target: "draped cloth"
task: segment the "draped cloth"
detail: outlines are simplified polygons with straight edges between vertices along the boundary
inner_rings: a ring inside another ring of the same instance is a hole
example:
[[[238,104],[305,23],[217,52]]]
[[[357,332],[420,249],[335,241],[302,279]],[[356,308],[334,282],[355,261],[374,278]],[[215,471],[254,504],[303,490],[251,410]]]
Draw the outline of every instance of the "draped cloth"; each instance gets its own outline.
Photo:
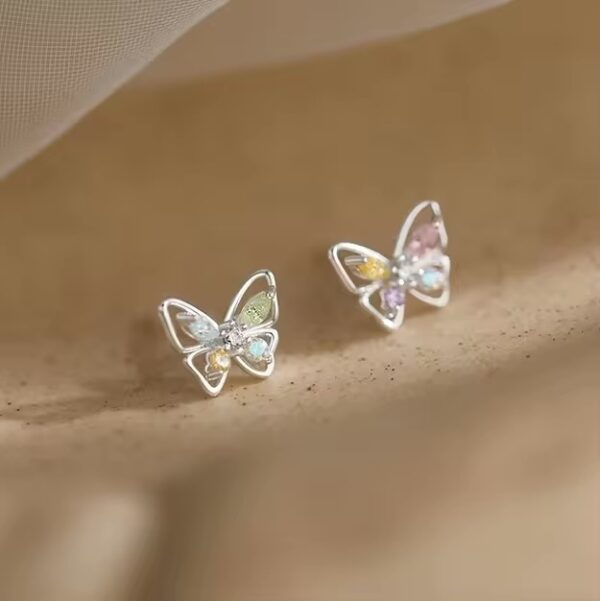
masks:
[[[139,71],[188,30],[225,4],[227,0],[106,0],[99,2],[88,0],[3,0],[0,4],[0,177],[45,146]],[[246,65],[280,61],[344,47],[433,25],[494,4],[500,0],[420,0],[356,2],[271,0],[238,0],[233,2],[229,12],[205,33],[201,30],[169,61],[162,62],[155,76],[150,74],[147,81],[164,82]]]

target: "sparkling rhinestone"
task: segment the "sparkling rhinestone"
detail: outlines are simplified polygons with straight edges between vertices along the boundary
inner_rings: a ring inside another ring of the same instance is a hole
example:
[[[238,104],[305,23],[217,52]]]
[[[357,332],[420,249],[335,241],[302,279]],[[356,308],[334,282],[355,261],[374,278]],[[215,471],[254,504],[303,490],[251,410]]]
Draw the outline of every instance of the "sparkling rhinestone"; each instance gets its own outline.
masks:
[[[207,319],[205,317],[186,312],[181,312],[176,315],[177,320],[181,325],[182,329],[191,337],[202,343],[208,343],[216,339],[219,335],[218,329]]]
[[[382,308],[389,310],[396,310],[405,303],[405,292],[398,286],[389,286],[381,289],[380,293]]]
[[[413,266],[409,263],[407,264],[406,258],[402,256],[402,259],[396,259],[393,264],[393,269],[394,279],[401,280],[405,283],[409,284],[414,277],[414,271]]]
[[[429,251],[435,248],[439,245],[440,240],[438,227],[433,223],[426,223],[416,228],[412,234],[406,248],[406,252],[413,257],[420,257],[424,255]]]
[[[243,326],[252,327],[262,324],[269,316],[272,310],[273,300],[269,294],[265,291],[262,291],[249,299],[242,309],[237,319],[238,323]]]
[[[240,347],[243,343],[245,339],[244,333],[237,323],[233,323],[228,329],[224,331],[222,335],[224,343],[229,345],[233,348]]]
[[[231,360],[229,354],[223,349],[218,349],[213,351],[207,355],[207,363],[211,371],[224,372],[229,369],[231,364]]]
[[[420,285],[424,290],[433,291],[441,289],[445,283],[446,277],[443,271],[436,267],[427,267],[420,276]]]
[[[247,358],[253,361],[259,361],[263,359],[269,348],[269,344],[262,338],[256,337],[251,339],[248,343],[246,347],[245,352]]]
[[[368,258],[367,260],[354,266],[353,267],[355,273],[360,277],[364,279],[373,281],[387,279],[389,276],[389,268],[387,264],[380,260],[373,258]]]

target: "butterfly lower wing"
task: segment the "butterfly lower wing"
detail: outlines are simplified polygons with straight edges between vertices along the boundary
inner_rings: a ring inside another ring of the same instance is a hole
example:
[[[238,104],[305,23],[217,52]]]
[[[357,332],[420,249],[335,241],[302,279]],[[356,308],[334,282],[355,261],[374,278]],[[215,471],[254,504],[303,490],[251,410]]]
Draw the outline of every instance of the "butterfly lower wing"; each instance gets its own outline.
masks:
[[[446,255],[442,255],[422,264],[419,269],[415,286],[410,289],[410,294],[423,302],[436,307],[444,307],[448,304],[450,297],[450,271],[451,263],[450,258]]]
[[[253,274],[244,284],[234,298],[229,307],[225,317],[226,322],[234,319],[239,325],[249,328],[270,328],[277,322],[279,315],[279,308],[275,276],[270,270],[262,270]],[[242,304],[251,287],[258,283],[264,283],[263,289]]]
[[[394,303],[395,305],[387,304],[384,297],[386,288],[381,286],[380,288],[364,292],[359,298],[359,302],[362,308],[374,317],[381,326],[390,331],[396,330],[402,325],[404,318],[404,294],[402,291],[402,302]],[[374,297],[377,297],[374,304]]]
[[[194,376],[208,395],[215,397],[221,392],[229,374],[229,368],[218,370],[211,369],[210,363],[207,356],[211,353],[219,352],[219,350],[213,350],[209,351],[200,349],[192,352],[186,355],[183,360],[185,366]]]
[[[250,332],[246,348],[244,353],[234,357],[235,362],[247,373],[258,378],[267,378],[273,373],[275,365],[275,353],[279,340],[278,332],[272,328],[267,328]]]
[[[372,293],[382,285],[382,281],[388,278],[390,273],[390,263],[388,259],[379,253],[361,245],[343,242],[332,246],[329,250],[329,259],[345,287],[351,292],[362,296],[368,293]]]

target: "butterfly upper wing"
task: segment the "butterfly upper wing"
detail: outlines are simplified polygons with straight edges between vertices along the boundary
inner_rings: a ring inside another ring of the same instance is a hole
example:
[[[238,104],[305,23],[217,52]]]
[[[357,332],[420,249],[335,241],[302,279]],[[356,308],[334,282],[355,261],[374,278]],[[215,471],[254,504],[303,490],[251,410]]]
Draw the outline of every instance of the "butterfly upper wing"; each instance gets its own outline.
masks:
[[[260,270],[250,276],[233,299],[225,316],[225,322],[234,320],[251,331],[271,328],[277,322],[279,315],[279,307],[275,276],[270,270]],[[243,304],[242,303],[251,287],[264,279],[264,289]]]
[[[448,237],[439,203],[435,201],[423,201],[415,206],[406,219],[400,231],[396,244],[394,252],[394,257],[398,257],[404,254],[409,244],[411,236],[415,234],[415,222],[426,213],[430,211],[430,218],[427,223],[434,224],[437,230],[439,243],[438,246],[442,254],[445,254],[448,243]]]
[[[390,262],[386,257],[371,249],[354,243],[343,242],[332,246],[329,250],[329,259],[345,287],[354,294],[361,295],[372,292],[381,286],[382,282],[390,276]]]
[[[449,283],[451,262],[447,254],[448,237],[440,206],[436,201],[425,201],[418,204],[411,212],[403,225],[398,238],[394,254],[396,258],[403,257],[413,262],[415,274],[414,281],[415,285],[409,288],[410,295],[428,304],[439,307],[447,305],[450,294],[450,287]]]
[[[208,355],[220,349],[219,326],[212,318],[192,305],[179,299],[171,298],[161,303],[158,310],[160,318],[168,338],[174,348],[184,355],[183,362],[185,366],[196,378],[208,395],[215,396],[221,391],[228,375],[229,367],[221,372],[209,369]]]
[[[261,378],[267,378],[273,373],[275,365],[275,353],[279,340],[278,332],[272,328],[266,328],[253,333],[248,345],[249,349],[253,349],[251,345],[257,345],[262,355],[259,359],[256,353],[251,355],[248,351],[243,354],[234,357],[235,362],[245,371],[251,375]]]
[[[219,336],[219,326],[212,318],[189,303],[175,298],[169,298],[160,304],[158,312],[166,334],[173,347],[179,352],[185,354],[197,351],[207,350],[212,347],[211,342]]]

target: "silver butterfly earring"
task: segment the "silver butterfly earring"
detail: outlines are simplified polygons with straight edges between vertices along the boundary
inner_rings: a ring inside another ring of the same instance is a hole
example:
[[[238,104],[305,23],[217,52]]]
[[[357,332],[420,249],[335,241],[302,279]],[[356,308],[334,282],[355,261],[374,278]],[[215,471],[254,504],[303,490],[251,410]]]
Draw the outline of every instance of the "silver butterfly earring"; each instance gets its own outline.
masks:
[[[401,228],[392,259],[387,258],[379,253],[358,244],[343,242],[332,246],[329,251],[329,258],[346,288],[358,296],[361,307],[376,318],[379,324],[388,330],[396,330],[402,325],[407,294],[435,307],[443,307],[448,304],[450,293],[450,259],[446,254],[448,238],[439,204],[433,200],[420,203],[412,210]],[[422,220],[429,212],[429,220]],[[372,300],[376,294],[379,299]]]
[[[173,298],[165,300],[159,307],[159,315],[168,338],[175,349],[183,355],[184,366],[194,375],[207,394],[217,396],[223,388],[233,360],[248,374],[260,378],[267,378],[273,373],[275,364],[274,356],[279,338],[278,333],[273,327],[277,321],[279,313],[276,284],[274,274],[266,269],[255,273],[248,279],[233,299],[226,313],[224,320],[220,325],[205,313],[185,301]],[[252,296],[242,305],[243,301],[252,285],[263,280],[264,289]]]

